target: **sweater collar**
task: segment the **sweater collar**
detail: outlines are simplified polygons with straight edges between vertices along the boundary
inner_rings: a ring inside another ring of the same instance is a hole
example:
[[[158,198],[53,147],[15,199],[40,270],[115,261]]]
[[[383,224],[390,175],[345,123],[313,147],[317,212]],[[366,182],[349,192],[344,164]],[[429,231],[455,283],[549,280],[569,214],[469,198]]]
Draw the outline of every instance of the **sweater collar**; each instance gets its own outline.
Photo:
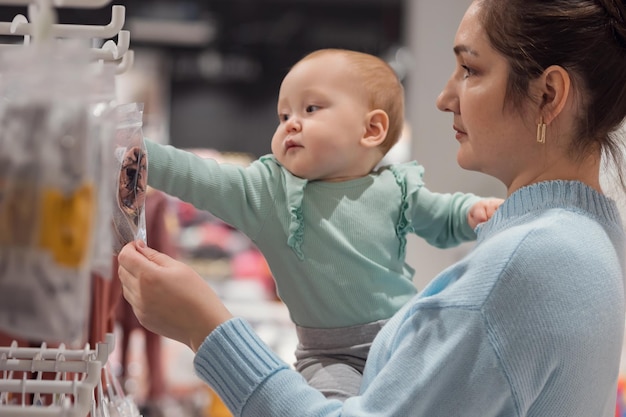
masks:
[[[522,216],[547,210],[553,208],[569,209],[585,213],[589,216],[612,228],[623,229],[619,211],[615,202],[582,182],[576,181],[555,180],[533,184],[520,188],[509,196],[499,208],[489,221],[478,226],[477,231],[480,240],[488,235],[504,228],[517,218]]]

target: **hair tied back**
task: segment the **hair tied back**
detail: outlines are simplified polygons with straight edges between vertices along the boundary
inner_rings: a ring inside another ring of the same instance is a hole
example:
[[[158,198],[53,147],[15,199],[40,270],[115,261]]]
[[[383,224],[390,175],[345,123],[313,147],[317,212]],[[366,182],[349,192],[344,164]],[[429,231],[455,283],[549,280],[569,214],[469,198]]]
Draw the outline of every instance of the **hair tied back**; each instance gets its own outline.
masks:
[[[626,50],[626,0],[597,0],[597,1],[607,14],[608,24],[615,39],[622,48]]]

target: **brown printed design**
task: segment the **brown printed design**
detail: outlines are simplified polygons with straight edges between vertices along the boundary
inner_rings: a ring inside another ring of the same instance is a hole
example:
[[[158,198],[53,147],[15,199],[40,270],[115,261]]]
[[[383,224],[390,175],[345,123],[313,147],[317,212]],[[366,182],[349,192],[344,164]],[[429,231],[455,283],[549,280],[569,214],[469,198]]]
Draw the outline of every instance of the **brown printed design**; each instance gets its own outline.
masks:
[[[147,164],[145,155],[143,151],[140,147],[136,146],[129,149],[124,156],[121,167],[119,178],[119,185],[118,196],[120,207],[133,221],[135,225],[144,206],[147,184],[146,180]]]
[[[136,239],[138,230],[144,226],[140,224],[144,208],[147,186],[147,156],[143,148],[139,146],[132,146],[127,149],[120,163],[119,169],[117,196],[117,207],[114,211],[113,216],[113,229],[115,238],[114,245],[114,253],[117,254],[124,245]]]

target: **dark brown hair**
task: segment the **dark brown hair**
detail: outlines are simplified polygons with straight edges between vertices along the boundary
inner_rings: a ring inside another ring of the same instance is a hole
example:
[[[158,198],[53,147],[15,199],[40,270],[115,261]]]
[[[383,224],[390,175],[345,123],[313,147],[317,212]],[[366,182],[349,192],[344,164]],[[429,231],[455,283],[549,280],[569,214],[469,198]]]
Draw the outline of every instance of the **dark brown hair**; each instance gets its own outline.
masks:
[[[373,55],[356,51],[330,48],[313,51],[306,56],[299,62],[325,54],[340,54],[352,65],[354,73],[359,76],[365,93],[369,100],[368,105],[371,110],[380,109],[384,111],[389,118],[389,126],[386,138],[380,146],[381,151],[385,154],[397,143],[401,136],[404,125],[404,89],[392,67],[383,60]]]
[[[549,65],[558,65],[569,71],[572,82],[580,93],[581,111],[576,128],[577,135],[570,148],[573,155],[581,156],[599,145],[605,154],[611,158],[618,168],[622,163],[622,153],[616,131],[626,117],[626,0],[479,0],[482,23],[492,46],[508,60],[511,68],[508,81],[507,96],[509,105],[522,109],[524,100],[529,99],[529,81],[540,76]],[[618,169],[623,185],[624,181],[623,171]]]

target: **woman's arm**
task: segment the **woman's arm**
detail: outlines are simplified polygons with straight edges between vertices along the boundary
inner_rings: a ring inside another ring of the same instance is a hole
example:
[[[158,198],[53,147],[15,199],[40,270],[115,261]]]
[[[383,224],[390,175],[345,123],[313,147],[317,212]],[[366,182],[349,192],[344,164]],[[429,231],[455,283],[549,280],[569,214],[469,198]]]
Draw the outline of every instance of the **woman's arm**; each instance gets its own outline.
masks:
[[[186,344],[197,353],[194,362],[197,374],[216,391],[236,416],[259,416],[288,417],[365,416],[448,417],[452,415],[515,416],[511,391],[485,329],[480,312],[470,309],[456,308],[416,310],[408,306],[390,320],[374,342],[365,372],[361,395],[342,402],[327,399],[267,347],[244,320],[234,318],[204,280],[186,265],[137,243],[130,243],[119,254],[120,274],[126,296],[142,325],[153,331]]]

